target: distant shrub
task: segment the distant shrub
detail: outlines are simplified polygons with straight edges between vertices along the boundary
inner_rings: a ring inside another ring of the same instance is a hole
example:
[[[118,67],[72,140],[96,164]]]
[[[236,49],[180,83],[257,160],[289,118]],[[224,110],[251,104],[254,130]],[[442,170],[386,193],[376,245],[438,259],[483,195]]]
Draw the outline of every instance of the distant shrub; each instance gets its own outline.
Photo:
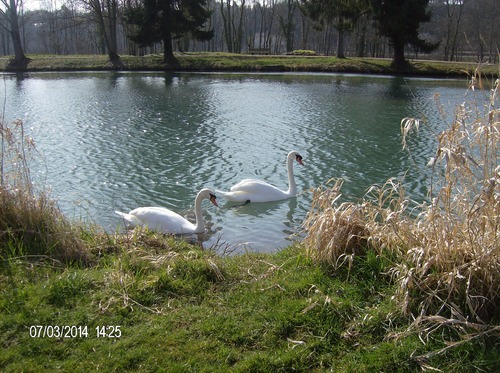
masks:
[[[295,50],[291,53],[294,55],[311,56],[316,55],[316,52],[312,50]]]

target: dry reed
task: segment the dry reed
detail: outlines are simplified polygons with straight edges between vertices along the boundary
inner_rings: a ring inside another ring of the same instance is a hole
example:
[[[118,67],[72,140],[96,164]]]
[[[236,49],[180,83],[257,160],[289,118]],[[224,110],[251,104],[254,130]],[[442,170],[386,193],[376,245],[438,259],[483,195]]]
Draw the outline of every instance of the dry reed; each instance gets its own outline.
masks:
[[[80,237],[80,232],[78,227],[72,225],[63,215],[54,201],[50,199],[45,191],[35,192],[31,178],[29,164],[36,151],[34,141],[25,135],[22,121],[15,121],[12,126],[6,126],[2,121],[0,125],[0,135],[1,139],[0,160],[0,257],[7,258],[19,257],[40,258],[48,257],[66,262],[75,262],[84,263],[90,260]]]
[[[306,235],[304,242],[310,257],[316,261],[335,265],[352,264],[352,256],[361,254],[368,249],[375,250],[379,254],[398,258],[396,264],[387,269],[397,287],[395,298],[399,303],[404,314],[410,315],[418,327],[436,320],[435,316],[484,324],[496,319],[500,300],[500,243],[499,236],[500,212],[500,168],[498,160],[500,153],[498,142],[500,138],[499,80],[497,80],[485,105],[475,97],[457,108],[453,122],[448,129],[437,135],[437,148],[435,156],[429,164],[433,171],[428,201],[417,205],[406,196],[403,186],[393,179],[380,187],[373,186],[360,203],[340,202],[342,181],[338,181],[332,186],[322,187],[313,191],[313,203],[304,223]],[[408,148],[407,137],[422,122],[406,118],[402,122],[403,145]],[[470,93],[475,94],[477,87],[472,84]]]
[[[341,195],[340,191],[343,183],[341,179],[332,179],[327,182],[327,188],[322,187],[312,190],[313,196],[311,208],[304,223],[304,227],[307,233],[304,242],[308,251],[308,255],[318,262],[325,262],[336,267],[342,264],[343,260],[354,254],[360,254],[366,247],[364,240],[368,236],[367,232],[365,215],[367,212],[362,204],[345,203],[335,206]]]

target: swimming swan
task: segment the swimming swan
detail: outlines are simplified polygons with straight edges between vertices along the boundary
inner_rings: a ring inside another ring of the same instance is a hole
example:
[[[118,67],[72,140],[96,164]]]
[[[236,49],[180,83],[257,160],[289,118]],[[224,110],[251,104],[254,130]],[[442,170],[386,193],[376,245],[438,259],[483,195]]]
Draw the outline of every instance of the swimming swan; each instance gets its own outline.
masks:
[[[218,206],[215,196],[210,189],[205,188],[200,190],[195,199],[195,212],[196,224],[193,224],[178,214],[164,207],[139,207],[127,213],[116,211],[114,212],[124,219],[127,225],[131,227],[142,226],[146,226],[152,230],[163,233],[177,234],[200,233],[204,232],[205,226],[202,215],[201,203],[203,199],[208,199],[216,206]]]
[[[303,165],[302,156],[295,151],[291,151],[287,157],[287,165],[289,184],[289,189],[284,191],[264,181],[255,179],[244,179],[230,188],[230,192],[216,191],[229,201],[236,202],[264,202],[277,201],[296,196],[296,184],[293,171],[293,162],[294,158],[300,165]]]

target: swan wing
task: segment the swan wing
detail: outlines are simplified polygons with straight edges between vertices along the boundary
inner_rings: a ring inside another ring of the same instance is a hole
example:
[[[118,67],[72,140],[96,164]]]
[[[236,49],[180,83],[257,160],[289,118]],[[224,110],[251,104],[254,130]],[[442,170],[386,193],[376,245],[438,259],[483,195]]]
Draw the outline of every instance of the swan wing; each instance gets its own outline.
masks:
[[[253,179],[244,179],[237,184],[230,188],[230,192],[218,192],[228,200],[235,202],[244,202],[248,201],[253,202],[267,202],[281,200],[289,197],[288,193],[264,181]]]
[[[241,192],[258,193],[262,193],[266,191],[270,188],[277,189],[276,187],[264,181],[256,179],[244,179],[230,188],[231,192]]]

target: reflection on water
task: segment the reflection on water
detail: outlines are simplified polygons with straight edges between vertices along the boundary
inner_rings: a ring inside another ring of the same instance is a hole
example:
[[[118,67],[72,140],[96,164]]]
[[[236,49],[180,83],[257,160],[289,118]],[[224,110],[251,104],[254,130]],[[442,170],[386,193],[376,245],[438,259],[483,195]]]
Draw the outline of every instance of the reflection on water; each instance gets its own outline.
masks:
[[[446,124],[439,114],[433,97],[439,93],[450,119],[456,105],[464,101],[465,81],[459,81],[325,74],[170,74],[144,73],[39,73],[19,75],[5,75],[6,119],[22,118],[43,157],[32,166],[36,182],[43,187],[49,185],[62,210],[70,217],[94,221],[113,232],[120,223],[113,210],[130,210],[139,206],[165,206],[185,215],[191,213],[197,191],[204,187],[225,190],[243,178],[261,178],[283,189],[287,189],[286,154],[293,149],[299,151],[304,158],[305,167],[294,167],[300,196],[287,201],[237,206],[227,203],[219,196],[220,209],[204,202],[205,218],[209,223],[210,233],[203,244],[207,247],[223,242],[239,249],[272,251],[290,244],[290,237],[301,224],[310,205],[310,188],[326,183],[332,177],[346,178],[343,189],[346,199],[359,199],[372,183],[382,183],[390,177],[404,177],[413,199],[424,199],[426,191],[426,163],[434,151],[435,143],[431,132],[439,132]],[[403,117],[425,117],[428,123],[412,141],[413,159],[401,150],[400,122]]]

